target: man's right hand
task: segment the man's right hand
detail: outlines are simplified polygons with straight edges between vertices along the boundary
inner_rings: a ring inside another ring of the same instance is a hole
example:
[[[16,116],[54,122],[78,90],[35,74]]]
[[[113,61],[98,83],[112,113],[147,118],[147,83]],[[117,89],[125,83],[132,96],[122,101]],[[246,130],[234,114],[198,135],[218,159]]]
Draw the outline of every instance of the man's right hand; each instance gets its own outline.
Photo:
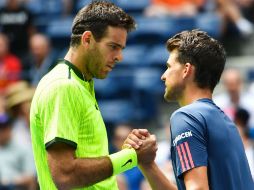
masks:
[[[139,169],[141,170],[143,174],[149,182],[153,190],[167,189],[168,190],[177,190],[177,187],[167,179],[167,178],[159,168],[154,161],[155,157],[156,157],[157,145],[156,139],[155,135],[151,135],[146,129],[134,129],[128,136],[124,143],[123,148],[132,148],[132,147],[136,150],[138,158]]]
[[[138,158],[138,164],[142,166],[143,165],[148,165],[153,162],[156,156],[157,146],[156,138],[155,135],[151,135],[146,129],[134,129],[128,136],[124,143],[123,148],[133,147],[136,150]]]

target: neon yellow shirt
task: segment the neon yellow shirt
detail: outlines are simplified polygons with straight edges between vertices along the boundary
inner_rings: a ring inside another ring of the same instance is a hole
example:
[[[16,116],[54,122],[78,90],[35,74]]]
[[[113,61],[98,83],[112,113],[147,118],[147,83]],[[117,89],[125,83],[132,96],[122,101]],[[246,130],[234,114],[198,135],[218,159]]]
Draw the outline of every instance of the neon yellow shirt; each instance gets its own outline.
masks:
[[[98,157],[108,155],[108,143],[106,129],[95,97],[93,80],[89,81],[85,81],[80,71],[73,65],[70,62],[63,60],[50,72],[42,78],[37,88],[34,96],[32,102],[30,114],[30,123],[33,149],[40,189],[45,190],[55,190],[56,187],[52,179],[47,161],[46,152],[47,147],[56,142],[64,142],[76,148],[75,155],[77,158],[94,157]],[[119,190],[114,176],[103,181],[88,187],[80,189],[87,190]]]

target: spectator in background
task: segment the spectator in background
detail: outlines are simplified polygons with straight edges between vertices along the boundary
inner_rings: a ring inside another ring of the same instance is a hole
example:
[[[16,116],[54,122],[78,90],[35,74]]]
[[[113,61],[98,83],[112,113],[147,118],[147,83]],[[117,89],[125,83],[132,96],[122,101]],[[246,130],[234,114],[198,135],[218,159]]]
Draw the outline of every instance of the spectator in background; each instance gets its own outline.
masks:
[[[43,34],[38,33],[33,35],[32,35],[29,42],[30,48],[30,54],[26,62],[24,62],[24,67],[22,77],[25,80],[29,81],[33,86],[37,86],[38,83],[41,78],[49,71],[54,67],[56,60],[56,54],[51,48],[51,43],[48,37]]]
[[[164,16],[193,16],[197,14],[199,10],[204,4],[205,0],[151,0],[151,5],[145,9],[145,15],[148,16],[155,16],[159,17]]]
[[[78,0],[62,0],[63,5],[63,9],[62,14],[64,16],[70,16],[74,14],[76,5]]]
[[[0,93],[3,94],[7,86],[16,81],[19,80],[20,76],[21,68],[21,64],[19,58],[9,52],[9,42],[7,36],[4,34],[0,33]]]
[[[29,35],[31,35],[35,30],[35,29],[32,24],[32,17],[29,11],[22,6],[22,4],[20,0],[6,0],[6,6],[1,9],[0,10],[0,30],[7,35],[10,40],[10,46],[11,52],[17,55],[21,58],[22,58],[26,55],[28,47],[28,43]]]
[[[119,185],[124,186],[124,182],[125,184],[125,189],[127,187],[128,190],[139,190],[142,182],[144,178],[138,167],[135,167],[117,176],[117,182],[120,190],[124,189],[123,186],[121,189]],[[112,141],[113,149],[112,147],[111,153],[114,153],[118,151],[122,150],[122,146],[129,133],[131,132],[133,128],[131,124],[117,124],[115,128]]]
[[[254,21],[254,1],[252,0],[234,0],[239,8],[241,9],[241,11],[245,17],[253,23]]]
[[[254,127],[254,104],[253,97],[248,93],[244,91],[243,90],[243,80],[239,70],[238,70],[234,68],[230,68],[225,70],[222,76],[222,81],[225,88],[225,92],[216,96],[214,96],[213,100],[225,113],[227,115],[233,120],[234,120],[235,115],[237,107],[241,107],[247,110],[250,114],[250,119],[249,123],[250,127]]]
[[[145,16],[155,16],[159,17],[166,16],[175,16],[179,17],[186,16],[193,16],[197,15],[201,11],[206,11],[215,12],[220,15],[220,16],[224,22],[224,25],[222,29],[226,33],[228,29],[228,23],[232,23],[243,37],[247,37],[254,33],[254,29],[253,24],[248,20],[244,16],[241,11],[241,8],[237,6],[236,2],[237,0],[155,0],[151,0],[151,5],[145,9]],[[237,1],[252,1],[250,0],[239,0]]]
[[[35,169],[33,163],[33,159],[29,152],[18,144],[14,142],[11,133],[12,129],[12,125],[10,117],[6,114],[1,114],[0,117],[0,189],[17,190],[15,189],[35,190],[36,186]]]
[[[240,135],[242,139],[245,150],[246,155],[249,163],[252,176],[253,180],[254,178],[254,142],[249,136],[249,131],[248,124],[249,116],[250,116],[247,110],[241,108],[237,108],[234,121],[236,125],[238,128]]]
[[[252,23],[244,17],[239,6],[237,6],[236,2],[234,2],[238,0],[216,0],[217,2],[217,9],[218,11],[221,15],[225,22],[229,22],[233,23],[239,32],[243,37],[247,37],[254,33],[254,27]],[[242,1],[244,0],[239,0]],[[226,29],[227,31],[227,28]]]
[[[13,128],[12,133],[15,141],[20,145],[30,150],[32,155],[32,149],[30,133],[29,124],[30,106],[31,102],[35,89],[31,87],[30,87],[28,83],[24,81],[21,81],[16,83],[9,86],[6,90],[6,102],[7,110],[10,112],[14,119],[13,124]]]

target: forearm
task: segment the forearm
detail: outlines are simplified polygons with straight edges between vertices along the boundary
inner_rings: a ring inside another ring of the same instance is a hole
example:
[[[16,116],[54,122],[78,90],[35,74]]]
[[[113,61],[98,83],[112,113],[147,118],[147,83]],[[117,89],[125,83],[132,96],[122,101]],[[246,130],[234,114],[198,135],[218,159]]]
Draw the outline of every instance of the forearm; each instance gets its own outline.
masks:
[[[80,159],[76,159],[75,164],[75,166],[72,178],[72,183],[74,187],[82,187],[89,186],[96,183],[101,181],[111,176],[113,172],[112,164],[109,158],[107,157],[103,157],[99,158],[92,158]]]
[[[54,168],[51,168],[51,172],[54,182],[58,189],[64,190],[89,186],[101,181],[111,176],[113,172],[111,160],[107,157],[101,157],[99,158],[76,158],[67,164],[55,163]]]
[[[95,158],[75,158],[73,155],[73,151],[68,151],[65,146],[65,151],[57,150],[59,151],[49,151],[48,157],[48,161],[50,169],[54,182],[59,189],[70,189],[89,186],[104,180],[112,175],[116,175],[134,167],[137,165],[137,157],[135,149],[125,149],[116,153],[107,156]]]
[[[139,165],[139,167],[141,170],[144,176],[145,176],[153,190],[167,189],[168,190],[177,190],[177,189],[176,185],[170,182],[158,167],[154,162],[153,163],[145,166]]]

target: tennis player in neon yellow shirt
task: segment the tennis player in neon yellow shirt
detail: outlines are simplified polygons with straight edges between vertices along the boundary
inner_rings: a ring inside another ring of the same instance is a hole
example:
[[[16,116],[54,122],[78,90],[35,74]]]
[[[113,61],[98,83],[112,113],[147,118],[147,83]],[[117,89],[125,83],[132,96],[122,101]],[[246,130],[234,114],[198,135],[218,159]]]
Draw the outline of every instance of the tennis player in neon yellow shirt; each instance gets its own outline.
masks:
[[[147,138],[142,143],[143,151],[136,151],[133,149],[125,149],[112,155],[108,155],[108,143],[106,130],[95,96],[93,78],[103,79],[112,70],[116,63],[122,60],[122,51],[126,43],[127,33],[135,28],[134,20],[121,9],[113,4],[108,2],[93,2],[80,10],[73,22],[70,47],[64,59],[59,61],[57,65],[46,75],[40,81],[37,88],[31,105],[30,122],[33,149],[40,189],[44,190],[67,189],[110,190],[118,190],[115,175],[116,175],[137,165],[137,160],[145,162],[154,159],[156,150],[155,139],[150,136],[147,131],[143,133]]]

